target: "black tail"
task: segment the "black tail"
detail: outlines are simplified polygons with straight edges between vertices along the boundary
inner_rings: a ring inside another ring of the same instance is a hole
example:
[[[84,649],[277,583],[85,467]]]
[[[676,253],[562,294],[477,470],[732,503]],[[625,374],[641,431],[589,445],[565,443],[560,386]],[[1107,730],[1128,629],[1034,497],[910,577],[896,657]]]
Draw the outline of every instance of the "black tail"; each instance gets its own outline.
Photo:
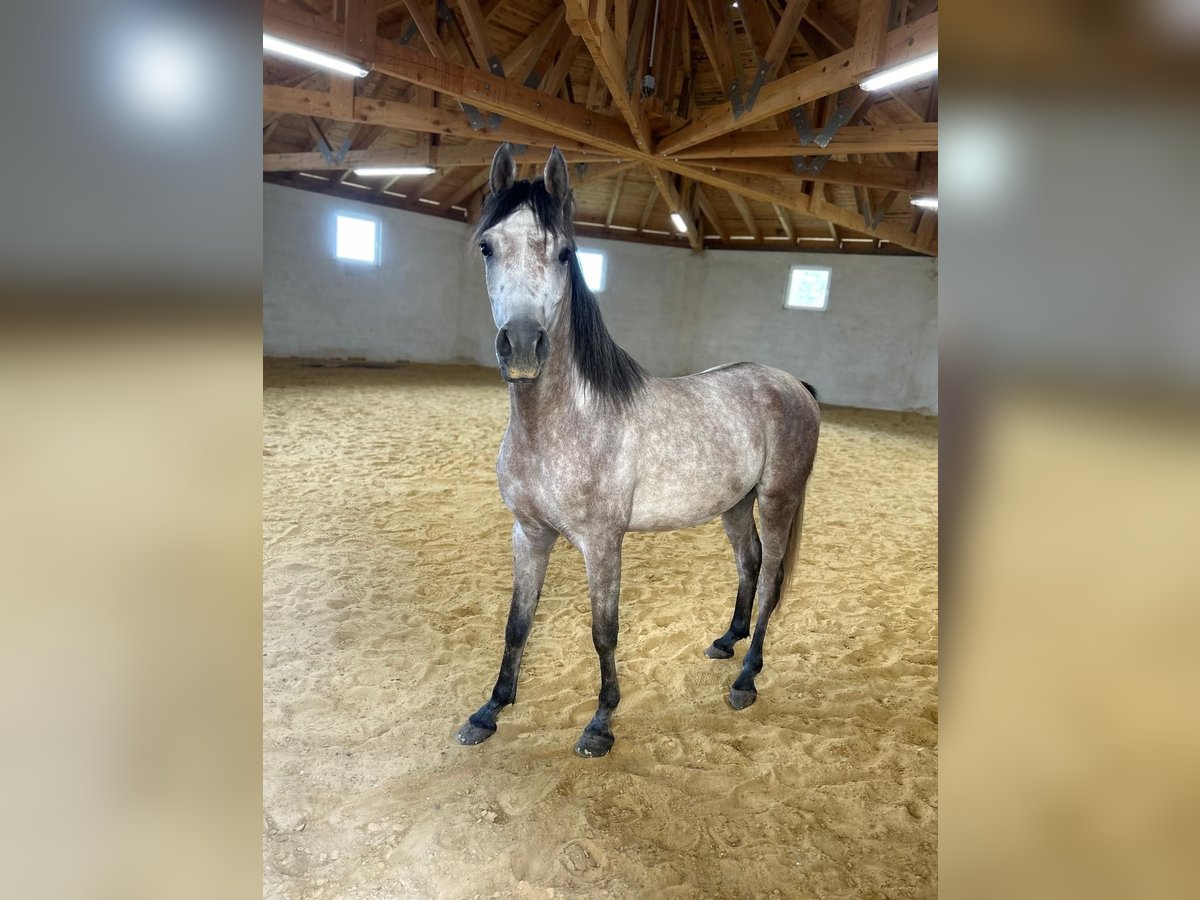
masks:
[[[802,385],[808,390],[815,400],[819,400],[818,392],[814,386],[805,381],[801,381]]]

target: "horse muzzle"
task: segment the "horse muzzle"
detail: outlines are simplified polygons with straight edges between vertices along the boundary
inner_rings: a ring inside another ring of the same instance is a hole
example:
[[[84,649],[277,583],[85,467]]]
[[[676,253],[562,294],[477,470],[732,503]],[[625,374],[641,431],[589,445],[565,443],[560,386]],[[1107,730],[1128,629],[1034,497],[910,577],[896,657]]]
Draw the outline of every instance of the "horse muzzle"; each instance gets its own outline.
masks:
[[[516,319],[509,322],[499,330],[496,341],[496,350],[502,376],[509,383],[527,383],[536,381],[549,354],[549,338],[544,328],[533,319]]]

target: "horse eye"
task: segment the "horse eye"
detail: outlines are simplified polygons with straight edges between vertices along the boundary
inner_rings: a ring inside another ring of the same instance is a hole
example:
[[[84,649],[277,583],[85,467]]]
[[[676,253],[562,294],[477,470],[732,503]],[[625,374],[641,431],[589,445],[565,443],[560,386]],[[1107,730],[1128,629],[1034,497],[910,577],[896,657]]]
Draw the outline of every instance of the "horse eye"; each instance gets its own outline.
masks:
[[[479,246],[480,246],[480,250],[484,258],[489,258],[493,255],[493,251],[490,245],[486,242],[481,242]]]
[[[558,254],[558,259],[560,263],[565,265],[569,262],[571,254],[570,248],[565,248]]]

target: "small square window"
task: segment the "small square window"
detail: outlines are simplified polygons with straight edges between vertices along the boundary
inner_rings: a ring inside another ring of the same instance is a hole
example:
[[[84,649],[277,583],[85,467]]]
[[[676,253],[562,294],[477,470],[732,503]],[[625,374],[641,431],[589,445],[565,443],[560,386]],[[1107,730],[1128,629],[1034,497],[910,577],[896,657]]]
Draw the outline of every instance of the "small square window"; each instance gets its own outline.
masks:
[[[606,264],[605,254],[599,251],[577,250],[576,255],[586,283],[589,289],[594,293],[602,292],[605,288]]]
[[[338,259],[371,264],[379,264],[379,224],[378,219],[344,215],[337,215],[336,220],[336,255]]]
[[[827,306],[831,273],[831,269],[827,267],[793,266],[790,271],[787,291],[784,304],[785,308],[796,309],[825,310]]]

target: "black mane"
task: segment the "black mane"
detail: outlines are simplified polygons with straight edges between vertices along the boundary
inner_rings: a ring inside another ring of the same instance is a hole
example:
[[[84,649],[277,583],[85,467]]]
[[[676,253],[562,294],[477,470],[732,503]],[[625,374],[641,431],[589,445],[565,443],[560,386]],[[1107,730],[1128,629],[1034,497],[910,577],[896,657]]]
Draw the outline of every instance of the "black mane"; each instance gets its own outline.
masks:
[[[620,406],[633,398],[645,384],[646,372],[627,352],[617,345],[604,324],[596,298],[587,286],[577,258],[572,222],[573,198],[561,205],[546,189],[542,177],[531,180],[516,181],[508,190],[489,196],[482,210],[480,221],[473,233],[473,241],[477,243],[482,234],[524,206],[532,210],[536,221],[542,230],[562,239],[570,249],[570,325],[573,362],[586,383],[602,397]]]

